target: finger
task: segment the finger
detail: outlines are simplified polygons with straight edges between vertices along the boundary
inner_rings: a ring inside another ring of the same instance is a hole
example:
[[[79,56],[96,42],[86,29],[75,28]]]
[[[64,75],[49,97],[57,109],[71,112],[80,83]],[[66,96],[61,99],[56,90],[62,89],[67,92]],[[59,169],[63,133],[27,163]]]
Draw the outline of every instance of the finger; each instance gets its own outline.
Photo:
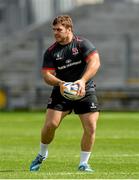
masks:
[[[80,96],[81,92],[81,86],[79,86],[79,88],[77,92],[77,95]]]
[[[85,92],[84,87],[80,87],[78,93],[79,96],[84,96],[85,94]]]

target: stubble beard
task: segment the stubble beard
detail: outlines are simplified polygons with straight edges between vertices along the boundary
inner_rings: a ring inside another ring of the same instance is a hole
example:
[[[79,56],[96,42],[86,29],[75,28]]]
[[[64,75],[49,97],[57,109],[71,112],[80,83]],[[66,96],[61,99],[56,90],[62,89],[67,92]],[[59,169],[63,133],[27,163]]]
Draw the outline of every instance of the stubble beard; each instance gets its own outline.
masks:
[[[69,41],[67,40],[69,39],[68,36],[66,37],[61,37],[57,39],[56,37],[56,41],[60,44],[63,44]]]

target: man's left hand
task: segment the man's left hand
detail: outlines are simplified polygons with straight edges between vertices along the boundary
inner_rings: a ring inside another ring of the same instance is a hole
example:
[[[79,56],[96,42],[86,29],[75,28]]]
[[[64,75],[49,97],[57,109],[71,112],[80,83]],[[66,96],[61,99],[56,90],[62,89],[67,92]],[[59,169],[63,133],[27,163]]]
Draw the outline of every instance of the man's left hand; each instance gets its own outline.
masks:
[[[79,85],[79,89],[77,95],[80,96],[84,96],[85,94],[85,81],[82,79],[80,79],[74,82],[74,83]]]

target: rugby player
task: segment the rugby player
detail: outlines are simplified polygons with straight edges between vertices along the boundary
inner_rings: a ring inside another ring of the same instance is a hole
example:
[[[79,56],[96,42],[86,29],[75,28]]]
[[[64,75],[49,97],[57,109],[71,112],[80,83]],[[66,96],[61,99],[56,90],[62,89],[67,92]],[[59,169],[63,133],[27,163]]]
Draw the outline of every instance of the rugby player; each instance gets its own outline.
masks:
[[[49,144],[53,141],[55,134],[56,129],[59,127],[60,123],[65,116],[69,114],[73,110],[77,114],[78,114],[82,124],[83,129],[83,133],[81,141],[81,145],[80,160],[78,170],[81,171],[93,172],[95,170],[90,167],[88,163],[93,147],[95,140],[95,136],[97,121],[99,117],[99,106],[96,94],[95,86],[93,80],[93,78],[97,72],[100,66],[100,60],[98,52],[95,47],[88,39],[78,36],[73,33],[73,23],[71,17],[68,15],[61,15],[54,18],[52,24],[52,28],[53,32],[56,42],[47,49],[44,54],[42,69],[42,74],[45,82],[48,84],[53,86],[53,89],[47,105],[47,109],[45,121],[42,129],[41,134],[40,150],[36,158],[32,162],[30,167],[30,171],[35,171],[39,170],[40,166],[44,160],[48,157],[48,148]],[[65,99],[60,93],[60,89],[63,85],[64,82],[74,82],[78,84],[80,88],[79,89],[78,94],[83,97],[79,100],[74,101]]]

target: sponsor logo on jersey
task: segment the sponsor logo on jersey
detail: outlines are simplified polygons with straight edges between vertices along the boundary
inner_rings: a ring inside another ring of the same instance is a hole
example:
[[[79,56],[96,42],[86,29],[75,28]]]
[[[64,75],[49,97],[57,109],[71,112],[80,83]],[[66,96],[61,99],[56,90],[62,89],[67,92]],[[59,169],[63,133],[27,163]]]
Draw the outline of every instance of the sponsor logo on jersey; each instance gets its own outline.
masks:
[[[67,64],[71,62],[73,60],[69,59],[68,59],[64,62]]]
[[[77,48],[72,48],[72,53],[73,55],[77,55],[79,52]]]
[[[59,70],[65,69],[69,67],[77,65],[82,63],[82,61],[80,59],[79,61],[70,63],[62,66],[58,67]]]
[[[48,104],[51,104],[52,102],[52,98],[49,98],[48,100]]]

